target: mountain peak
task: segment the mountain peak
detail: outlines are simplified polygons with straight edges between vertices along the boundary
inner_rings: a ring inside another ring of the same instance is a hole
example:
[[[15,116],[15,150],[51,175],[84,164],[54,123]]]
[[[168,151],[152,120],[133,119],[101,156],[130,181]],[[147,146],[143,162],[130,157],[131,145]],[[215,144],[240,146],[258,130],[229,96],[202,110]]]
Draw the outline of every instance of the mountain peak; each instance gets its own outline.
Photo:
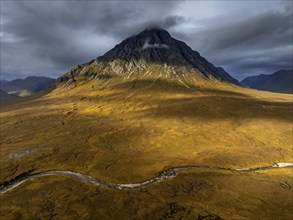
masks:
[[[144,31],[167,31],[158,25],[156,24],[155,24],[153,25],[151,25],[144,29]]]
[[[110,62],[116,60],[120,60],[128,62],[134,62],[138,66],[140,60],[148,63],[165,64],[179,67],[183,67],[185,66],[199,70],[204,77],[212,76],[221,80],[228,81],[235,83],[232,77],[224,76],[220,70],[210,63],[197,52],[192,50],[187,44],[172,37],[169,32],[157,26],[155,27],[148,28],[136,35],[126,39],[102,56],[97,58],[98,61],[103,61]]]
[[[163,65],[165,70],[168,65],[172,77],[177,74],[174,69],[180,69],[183,71],[176,71],[179,72],[184,72],[183,69],[186,67],[195,72],[202,78],[208,79],[213,78],[223,81],[238,83],[228,73],[223,70],[219,69],[210,63],[197,52],[192,50],[187,44],[172,37],[169,32],[158,26],[151,26],[134,36],[128,38],[124,40],[102,56],[85,65],[98,65],[102,62],[104,67],[100,71],[104,72],[108,71],[107,76],[112,75],[119,75],[128,74],[125,72],[134,72],[139,73],[145,71],[152,65]],[[84,65],[79,65],[69,73],[70,77],[77,75],[84,69]],[[90,75],[94,75],[96,73],[88,73],[88,69],[83,71]],[[68,80],[68,76],[67,78],[64,80]]]
[[[176,40],[165,30],[157,27],[148,28],[136,35],[126,39],[102,56],[97,59],[107,61],[112,61],[118,59],[127,61],[131,61],[144,60],[148,62],[163,62],[170,63],[170,55],[176,53]]]
[[[151,42],[153,43],[168,43],[175,39],[173,39],[168,31],[164,29],[159,26],[150,26],[135,36],[137,38],[145,38],[145,40],[153,41]]]

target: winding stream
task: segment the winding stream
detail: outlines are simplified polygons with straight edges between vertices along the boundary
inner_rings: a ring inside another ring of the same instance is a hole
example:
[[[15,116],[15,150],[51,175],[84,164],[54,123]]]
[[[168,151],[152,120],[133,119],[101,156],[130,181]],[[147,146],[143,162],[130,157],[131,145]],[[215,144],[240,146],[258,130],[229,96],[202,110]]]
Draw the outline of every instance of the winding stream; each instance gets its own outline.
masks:
[[[26,174],[18,177],[9,182],[5,183],[0,186],[0,194],[3,194],[15,188],[28,180],[40,177],[52,175],[60,175],[70,177],[78,180],[85,183],[91,184],[97,186],[101,186],[116,190],[127,190],[141,188],[145,187],[149,185],[154,184],[166,179],[175,177],[179,172],[186,170],[198,169],[217,170],[221,170],[235,172],[257,172],[267,170],[286,168],[293,168],[293,163],[287,163],[277,163],[271,166],[260,167],[252,168],[239,168],[239,169],[219,167],[203,166],[198,166],[194,165],[177,167],[171,168],[162,172],[156,177],[145,181],[140,183],[129,183],[124,184],[112,183],[99,180],[87,175],[76,172],[71,171],[59,170],[52,170],[31,174]]]

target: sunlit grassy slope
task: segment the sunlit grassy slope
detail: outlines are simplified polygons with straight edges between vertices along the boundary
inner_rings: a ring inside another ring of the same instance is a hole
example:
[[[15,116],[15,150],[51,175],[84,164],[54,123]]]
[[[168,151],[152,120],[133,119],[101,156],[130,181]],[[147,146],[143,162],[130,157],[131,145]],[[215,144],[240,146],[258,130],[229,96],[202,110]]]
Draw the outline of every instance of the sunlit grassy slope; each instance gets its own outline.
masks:
[[[36,172],[53,169],[71,170],[84,173],[105,181],[130,183],[139,182],[157,175],[161,171],[170,167],[185,165],[205,165],[227,167],[253,167],[271,165],[277,162],[292,162],[292,95],[256,91],[211,80],[202,80],[189,76],[180,76],[180,80],[169,80],[158,72],[154,79],[154,74],[139,79],[134,73],[122,77],[78,82],[75,88],[61,86],[49,94],[34,100],[1,106],[1,183],[8,181],[25,172]],[[8,193],[1,196],[1,215],[6,219],[16,218],[69,219],[81,217],[85,219],[143,219],[164,219],[168,217],[178,219],[195,219],[204,216],[216,216],[226,219],[288,219],[292,218],[292,169],[250,174],[238,174],[224,172],[192,171],[183,173],[173,179],[139,190],[122,192],[93,187],[64,177],[45,177],[31,181]]]

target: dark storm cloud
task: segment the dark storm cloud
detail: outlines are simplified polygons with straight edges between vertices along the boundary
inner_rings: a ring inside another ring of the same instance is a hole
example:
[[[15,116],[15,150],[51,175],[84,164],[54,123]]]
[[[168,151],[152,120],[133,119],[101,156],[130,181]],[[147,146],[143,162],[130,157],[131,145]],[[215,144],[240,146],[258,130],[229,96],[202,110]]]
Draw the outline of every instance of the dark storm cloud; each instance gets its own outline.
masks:
[[[30,75],[43,75],[58,76],[62,74],[74,65],[89,61],[102,54],[127,37],[135,34],[149,26],[158,25],[169,30],[173,36],[185,41],[194,49],[199,51],[216,65],[225,67],[233,75],[241,78],[243,75],[264,72],[268,73],[279,69],[292,67],[292,5],[285,1],[274,1],[270,5],[265,2],[261,6],[262,10],[256,9],[253,4],[243,3],[247,12],[240,15],[235,9],[241,7],[228,1],[212,2],[213,5],[204,2],[188,1],[71,1],[54,1],[50,2],[24,1],[5,2],[1,1],[1,77],[10,79]],[[226,13],[217,14],[218,11]]]
[[[217,49],[225,49],[227,48],[245,44],[259,44],[260,40],[265,40],[262,42],[262,46],[266,46],[267,40],[276,40],[271,37],[276,38],[281,37],[285,34],[286,43],[290,43],[290,37],[292,29],[292,22],[290,14],[285,15],[281,13],[271,12],[250,18],[247,20],[233,23],[229,25],[212,30],[217,33],[217,39],[210,44],[210,47]],[[280,43],[279,41],[273,41],[276,43]],[[211,36],[212,33],[207,35]]]
[[[188,19],[182,16],[174,15],[176,16],[169,16],[164,19],[159,25],[162,26],[162,27],[167,29],[181,24],[187,21]]]
[[[292,8],[287,5],[286,10],[273,10],[252,16],[240,19],[237,16],[236,19],[230,19],[226,16],[219,17],[203,22],[203,26],[208,28],[192,30],[190,36],[198,36],[196,42],[191,42],[193,48],[196,48],[215,63],[224,67],[238,78],[242,78],[248,75],[263,73],[272,73],[280,69],[287,69],[292,68],[292,51],[293,31]]]
[[[178,2],[117,2],[113,1],[109,2],[103,1],[68,2],[64,1],[40,2],[33,1],[33,2],[18,1],[16,2],[1,2],[1,59],[2,63],[1,68],[1,76],[4,78],[11,78],[16,76],[37,75],[45,75],[47,74],[56,76],[60,75],[73,66],[83,62],[87,62],[110,49],[117,43],[125,38],[142,30],[144,26],[158,22],[168,29],[184,20],[182,16],[168,16],[167,12],[171,12]],[[161,14],[166,14],[167,16],[161,16]]]

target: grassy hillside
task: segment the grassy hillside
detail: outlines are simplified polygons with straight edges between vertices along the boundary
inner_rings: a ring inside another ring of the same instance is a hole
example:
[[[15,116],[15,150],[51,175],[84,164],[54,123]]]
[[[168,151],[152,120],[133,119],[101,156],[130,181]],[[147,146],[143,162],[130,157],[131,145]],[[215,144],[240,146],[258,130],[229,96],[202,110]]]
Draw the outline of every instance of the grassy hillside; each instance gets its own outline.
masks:
[[[254,167],[271,165],[279,161],[292,162],[292,131],[292,95],[255,91],[212,80],[206,81],[186,76],[184,80],[168,81],[159,73],[139,79],[135,73],[128,76],[96,79],[86,83],[77,79],[77,85],[60,86],[51,93],[38,99],[2,107],[0,115],[1,119],[1,183],[8,181],[25,172],[36,172],[53,169],[61,169],[81,172],[102,180],[117,183],[135,183],[151,178],[166,168],[183,165],[203,165],[229,167]],[[6,194],[1,196],[1,214],[4,219],[31,218],[58,219],[63,218],[104,219],[163,219],[167,218],[182,219],[201,219],[201,217],[231,219],[288,219],[292,218],[292,170],[280,170],[246,174],[204,171],[187,171],[170,180],[150,186],[142,190],[124,191],[115,191],[91,186],[63,177],[45,177],[33,180]]]

